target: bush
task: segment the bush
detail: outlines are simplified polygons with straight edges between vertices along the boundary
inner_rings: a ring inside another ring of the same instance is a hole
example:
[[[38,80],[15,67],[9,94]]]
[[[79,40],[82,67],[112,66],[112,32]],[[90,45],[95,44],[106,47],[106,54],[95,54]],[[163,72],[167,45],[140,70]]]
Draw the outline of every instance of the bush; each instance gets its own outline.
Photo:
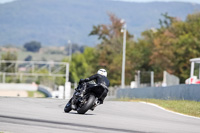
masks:
[[[36,41],[32,41],[24,44],[24,48],[28,51],[33,52],[38,52],[39,51],[41,47],[41,43]]]

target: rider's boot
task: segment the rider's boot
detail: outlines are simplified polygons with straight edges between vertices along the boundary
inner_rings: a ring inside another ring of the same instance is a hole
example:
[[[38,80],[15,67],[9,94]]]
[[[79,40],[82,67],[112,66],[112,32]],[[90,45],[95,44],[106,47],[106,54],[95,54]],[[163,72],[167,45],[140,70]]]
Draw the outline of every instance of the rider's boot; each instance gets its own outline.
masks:
[[[72,104],[71,107],[73,110],[77,110],[75,109],[77,108],[75,104]]]
[[[76,111],[77,107],[75,103],[74,98],[71,103],[71,107],[74,111],[75,109]]]

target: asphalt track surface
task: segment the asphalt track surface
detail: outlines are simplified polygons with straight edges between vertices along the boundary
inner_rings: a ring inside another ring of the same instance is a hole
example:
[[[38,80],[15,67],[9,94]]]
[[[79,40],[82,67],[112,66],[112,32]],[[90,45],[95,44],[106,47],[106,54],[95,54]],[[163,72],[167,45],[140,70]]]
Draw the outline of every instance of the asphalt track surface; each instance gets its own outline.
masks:
[[[84,115],[80,115],[73,111],[69,113],[64,113],[63,109],[67,101],[68,100],[51,99],[39,98],[22,98],[0,97],[0,132],[7,133],[200,133],[200,119],[192,118],[175,114],[147,104],[136,102],[105,101],[103,105],[98,106],[94,111],[89,111]]]

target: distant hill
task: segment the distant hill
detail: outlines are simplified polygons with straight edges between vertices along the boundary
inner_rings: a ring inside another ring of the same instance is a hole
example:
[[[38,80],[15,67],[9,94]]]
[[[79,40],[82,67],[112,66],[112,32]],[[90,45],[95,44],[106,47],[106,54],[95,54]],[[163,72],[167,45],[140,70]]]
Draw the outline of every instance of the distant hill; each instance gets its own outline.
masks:
[[[107,14],[108,12],[112,12],[117,16],[126,20],[129,31],[137,37],[140,36],[141,32],[152,27],[158,27],[159,18],[162,18],[160,13],[164,13],[168,12],[169,15],[177,17],[184,20],[187,15],[195,12],[200,10],[200,5],[198,4],[183,3],[177,2],[159,2],[143,3],[125,2],[106,0],[18,0],[13,2],[4,4],[0,4],[0,45],[11,44],[18,45],[22,45],[26,42],[34,40],[39,41],[44,45],[53,45],[55,46],[66,45],[68,40],[72,40],[70,42],[92,46],[97,44],[97,37],[89,37],[88,35],[92,29],[92,25],[105,24],[109,24],[109,18]]]

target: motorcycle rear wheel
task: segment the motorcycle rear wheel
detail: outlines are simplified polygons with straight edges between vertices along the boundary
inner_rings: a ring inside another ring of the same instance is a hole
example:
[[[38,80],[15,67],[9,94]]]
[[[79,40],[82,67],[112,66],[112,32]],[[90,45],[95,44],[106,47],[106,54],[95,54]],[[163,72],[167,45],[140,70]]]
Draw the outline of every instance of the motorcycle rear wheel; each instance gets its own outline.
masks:
[[[86,100],[84,105],[83,106],[78,108],[77,111],[79,114],[85,114],[93,105],[95,101],[95,96],[93,94],[89,94],[89,95],[85,97],[85,101]]]

